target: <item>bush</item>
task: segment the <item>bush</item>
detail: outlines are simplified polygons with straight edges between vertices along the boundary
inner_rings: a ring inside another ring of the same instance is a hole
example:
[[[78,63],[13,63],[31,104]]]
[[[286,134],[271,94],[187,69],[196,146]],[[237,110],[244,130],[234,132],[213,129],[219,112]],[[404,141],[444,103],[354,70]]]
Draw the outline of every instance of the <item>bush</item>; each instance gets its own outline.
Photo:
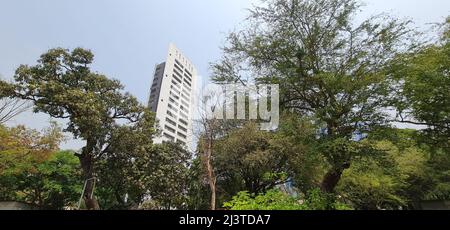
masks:
[[[232,210],[331,210],[350,210],[351,208],[345,204],[336,201],[334,195],[329,194],[325,194],[318,189],[310,190],[303,199],[298,199],[283,192],[277,189],[268,190],[265,194],[260,194],[255,196],[246,191],[239,192],[236,196],[233,197],[231,201],[224,203],[223,207]]]

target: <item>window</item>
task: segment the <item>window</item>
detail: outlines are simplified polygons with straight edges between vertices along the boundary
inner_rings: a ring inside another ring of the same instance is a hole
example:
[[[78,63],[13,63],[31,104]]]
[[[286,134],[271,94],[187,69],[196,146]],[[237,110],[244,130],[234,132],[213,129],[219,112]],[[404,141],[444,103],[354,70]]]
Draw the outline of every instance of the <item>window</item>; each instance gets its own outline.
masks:
[[[172,141],[176,140],[174,139],[176,138],[166,133],[163,133],[164,137],[165,137],[171,140]]]
[[[187,70],[185,70],[186,73],[191,77],[192,77],[192,74]]]
[[[174,73],[173,78],[180,83],[182,83],[181,79],[179,78],[178,78]]]
[[[189,98],[190,97],[190,93],[185,89],[182,90],[185,95]]]
[[[182,94],[183,99],[186,99],[184,100],[189,101],[189,99],[186,95]]]
[[[190,112],[185,108],[186,107],[181,106],[180,105],[180,109],[185,112],[188,113]]]
[[[183,86],[186,90],[191,91],[191,88],[185,84],[183,84]]]
[[[178,71],[176,70],[178,69],[174,69],[174,73],[180,78],[183,78],[183,75]]]
[[[184,67],[179,61],[175,59],[175,63],[181,67],[181,68],[185,68]]]
[[[172,128],[166,125],[165,128],[167,130],[171,132],[171,133],[175,133],[176,132],[175,129]]]
[[[187,136],[179,132],[177,132],[178,136],[183,138],[184,139],[188,138],[187,137]]]
[[[189,107],[189,102],[185,100],[182,98],[181,100],[182,104],[186,106],[188,109]]]
[[[166,118],[166,122],[167,122],[172,125],[176,127],[176,122],[175,122],[172,120],[168,118]]]
[[[168,104],[168,108],[173,112],[176,114],[178,111],[177,109],[170,104]]]
[[[183,105],[187,107],[188,108],[189,108],[189,104],[182,99],[181,101]]]
[[[180,125],[178,125],[178,128],[183,131],[186,132],[187,132],[187,129],[184,127]]]
[[[180,85],[176,82],[174,80],[170,81],[172,82],[172,84],[178,88],[180,88]]]
[[[190,82],[192,82],[191,76],[190,78],[187,74],[184,75],[185,79],[186,79]]]
[[[183,70],[182,66],[180,66],[176,64],[175,63],[174,67],[181,72],[183,72]]]
[[[177,106],[179,105],[173,98],[169,97],[169,102],[173,103],[176,107]]]
[[[189,83],[185,78],[184,81],[188,86],[189,84],[189,87],[191,87],[191,83]]]
[[[178,120],[183,124],[187,126],[188,124],[185,120],[181,119]]]
[[[177,100],[179,100],[180,97],[172,92],[171,90],[169,94],[174,98]]]
[[[178,95],[181,93],[179,92],[181,91],[177,90],[172,84],[171,89]]]
[[[182,115],[180,116],[187,120],[190,118],[182,111],[181,110],[179,114]]]
[[[167,115],[169,115],[171,117],[176,119],[177,118],[176,115],[175,116],[172,112],[168,111],[167,110]]]

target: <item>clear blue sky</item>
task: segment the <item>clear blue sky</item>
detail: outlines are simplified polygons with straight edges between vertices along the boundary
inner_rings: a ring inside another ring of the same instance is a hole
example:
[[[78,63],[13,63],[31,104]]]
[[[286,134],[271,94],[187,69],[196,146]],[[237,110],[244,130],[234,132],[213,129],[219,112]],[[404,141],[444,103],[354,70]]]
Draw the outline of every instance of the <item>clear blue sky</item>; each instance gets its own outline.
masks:
[[[146,102],[154,65],[164,60],[170,42],[175,43],[194,63],[202,76],[208,76],[208,64],[220,58],[221,53],[219,48],[224,44],[226,34],[236,28],[246,15],[246,9],[259,2],[255,0],[131,0],[0,0],[0,75],[10,79],[19,64],[34,64],[40,54],[53,47],[75,48],[80,47],[91,49],[96,56],[93,68],[97,71],[120,80],[130,92],[142,102]],[[361,14],[365,16],[383,12],[387,12],[402,18],[411,18],[421,27],[425,27],[426,23],[441,22],[450,14],[450,0],[365,0],[367,5]],[[29,113],[16,118],[10,125],[25,124],[30,127],[39,129],[48,125],[48,117],[41,115],[37,116]],[[75,148],[81,145],[76,142],[71,141],[62,146],[66,148]]]

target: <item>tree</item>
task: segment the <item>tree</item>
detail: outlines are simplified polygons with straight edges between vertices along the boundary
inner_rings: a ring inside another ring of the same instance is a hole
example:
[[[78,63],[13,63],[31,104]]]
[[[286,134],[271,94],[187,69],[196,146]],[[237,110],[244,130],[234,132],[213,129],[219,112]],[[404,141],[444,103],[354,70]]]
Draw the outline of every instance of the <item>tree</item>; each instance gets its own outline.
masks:
[[[431,181],[431,183],[427,183],[426,189],[421,188],[419,185],[416,189],[407,192],[419,192],[417,193],[424,196],[420,197],[424,200],[450,200],[450,155],[449,153],[441,150],[439,151],[428,151],[433,153],[430,160],[428,161],[426,173],[430,179],[425,182]]]
[[[25,170],[29,167],[31,167],[30,162],[43,162],[54,152],[58,150],[59,143],[64,139],[59,128],[55,122],[50,127],[40,132],[21,126],[10,128],[0,125],[0,175],[12,169],[15,171]]]
[[[213,80],[217,82],[252,82],[280,85],[281,106],[285,109],[295,111],[301,116],[306,115],[316,118],[319,125],[324,126],[321,133],[325,147],[340,143],[345,145],[324,153],[330,166],[322,181],[322,191],[332,192],[338,183],[343,172],[351,166],[352,155],[346,152],[348,146],[352,145],[351,138],[357,132],[366,132],[372,128],[384,124],[387,116],[383,111],[385,97],[389,95],[388,86],[390,82],[384,72],[388,62],[397,54],[409,48],[412,34],[407,27],[408,23],[383,15],[372,17],[359,24],[354,23],[353,19],[360,6],[354,0],[320,0],[316,1],[298,0],[270,0],[252,10],[248,20],[248,27],[233,33],[228,37],[229,45],[225,47],[223,60],[213,66],[214,74]]]
[[[390,128],[384,128],[373,131],[368,139],[376,144],[373,145],[379,152],[374,156],[360,156],[344,174],[336,190],[337,193],[342,196],[345,201],[352,204],[355,208],[364,210],[369,209],[415,209],[420,201],[436,200],[444,200],[448,199],[450,186],[448,174],[449,170],[449,159],[447,154],[441,150],[436,152],[435,147],[422,143],[421,130],[414,130]]]
[[[319,150],[321,140],[317,138],[317,127],[312,117],[299,117],[298,114],[290,112],[285,112],[281,114],[280,121],[280,126],[278,130],[275,134],[272,143],[278,151],[285,152],[288,157],[287,165],[288,169],[288,176],[296,188],[305,194],[309,191],[314,189],[320,186],[321,180],[325,174],[327,169],[326,159]]]
[[[444,25],[444,30],[439,41],[434,44],[431,44],[415,52],[399,55],[393,62],[391,69],[391,73],[397,81],[395,90],[400,93],[396,97],[395,106],[397,110],[397,114],[396,121],[405,123],[428,126],[423,132],[426,136],[428,142],[438,147],[450,148],[449,142],[450,130],[450,78],[449,74],[450,66],[450,17]]]
[[[418,148],[411,146],[405,149],[400,149],[392,143],[388,141],[381,141],[376,144],[380,150],[386,152],[378,158],[370,158],[364,157],[351,166],[344,174],[342,179],[338,187],[339,194],[343,196],[358,209],[368,210],[409,208],[414,202],[419,200],[412,200],[421,195],[417,194],[408,194],[409,191],[413,191],[412,187],[423,185],[418,183],[417,178],[424,178],[427,159],[426,153]]]
[[[152,140],[154,131],[154,114],[146,113],[140,120],[131,125],[116,127],[110,138],[109,148],[108,152],[98,159],[97,165],[95,167],[98,177],[98,190],[100,203],[104,209],[124,209],[135,208],[143,201],[148,190],[153,188],[147,187],[145,179],[146,173],[142,164],[148,162],[153,146]]]
[[[145,184],[147,189],[147,194],[152,200],[158,202],[158,209],[163,209],[167,210],[174,209],[186,209],[188,199],[187,195],[188,189],[189,172],[190,162],[192,157],[191,153],[179,144],[167,142],[160,145],[156,145],[150,150],[145,158],[137,159],[137,161],[141,161],[141,167],[144,171]]]
[[[286,183],[291,182],[301,191],[306,193],[317,186],[317,179],[324,174],[320,155],[316,153],[314,146],[316,142],[316,132],[311,121],[306,119],[298,119],[298,116],[288,113],[281,114],[281,123],[278,132],[268,132],[260,130],[258,124],[250,121],[242,122],[240,126],[228,131],[216,139],[213,149],[214,155],[213,161],[217,179],[218,202],[219,204],[235,195],[241,191],[248,191],[253,194],[263,193],[275,187]]]
[[[203,164],[205,170],[206,176],[210,190],[211,197],[210,200],[210,209],[215,211],[216,207],[216,184],[217,180],[213,163],[213,147],[215,140],[217,137],[218,121],[215,119],[204,119],[202,123],[204,131],[200,140],[199,141],[199,148],[200,158]]]
[[[203,178],[205,178],[209,187],[210,193],[210,210],[216,210],[217,177],[214,162],[215,157],[214,148],[216,140],[225,135],[228,129],[228,122],[217,118],[214,115],[222,112],[225,105],[222,99],[223,95],[219,92],[214,91],[210,91],[201,96],[200,102],[201,106],[198,112],[200,117],[197,121],[198,129],[198,136],[199,138],[197,147],[198,157],[201,163]]]
[[[11,168],[1,176],[1,182],[3,189],[8,190],[9,195],[2,198],[9,200],[20,201],[35,205],[42,209],[60,210],[68,207],[72,208],[76,207],[82,187],[81,172],[79,169],[79,159],[71,152],[57,152],[52,154],[49,158],[42,162],[36,162],[30,161],[26,163],[30,166],[25,169],[15,168]]]
[[[416,139],[420,139],[415,143],[431,155],[427,159],[425,170],[425,176],[416,178],[404,192],[410,198],[417,200],[445,200],[449,198],[450,184],[449,172],[450,148],[449,141],[450,131],[449,122],[450,106],[448,98],[450,97],[449,90],[450,80],[449,76],[450,48],[450,18],[445,23],[441,25],[442,31],[438,40],[431,43],[414,52],[410,52],[399,55],[393,60],[389,70],[392,77],[396,82],[393,86],[393,91],[399,92],[393,97],[393,106],[397,111],[396,122],[424,126],[416,134]]]
[[[41,56],[37,65],[33,66],[22,65],[16,70],[13,96],[34,102],[34,112],[44,112],[55,118],[69,119],[64,131],[72,133],[75,138],[80,138],[87,142],[78,155],[86,184],[83,196],[88,209],[99,209],[95,196],[92,196],[96,176],[95,169],[96,162],[103,156],[111,154],[111,146],[121,127],[134,124],[143,119],[147,122],[138,123],[148,125],[153,124],[153,116],[145,115],[150,113],[130,94],[122,92],[123,86],[116,80],[110,80],[105,76],[91,71],[89,67],[95,56],[88,50],[77,48],[70,52],[61,48],[50,50]],[[154,134],[149,131],[148,136]]]
[[[280,146],[275,143],[277,140],[274,135],[265,131],[260,131],[255,123],[251,122],[244,125],[242,128],[232,131],[224,137],[216,141],[214,148],[216,154],[214,160],[216,166],[216,170],[219,175],[221,189],[228,192],[229,195],[234,195],[236,191],[248,190],[251,193],[257,193],[264,192],[279,184],[285,183],[287,179],[287,160],[290,154],[286,151],[282,151],[288,146]]]
[[[205,179],[205,174],[203,165],[201,160],[197,155],[193,160],[189,169],[188,176],[188,192],[187,197],[188,195],[187,208],[189,210],[206,210],[210,209],[210,190]]]
[[[81,175],[79,168],[79,159],[70,152],[56,152],[62,137],[59,127],[54,124],[51,127],[43,132],[27,129],[22,126],[11,128],[0,127],[0,161],[1,165],[0,174],[0,200],[9,200],[20,201],[36,205],[43,209],[62,209],[68,206],[74,207],[79,198],[82,186]]]
[[[34,170],[18,175],[19,182],[21,182],[17,189],[25,194],[24,200],[35,204],[41,207],[41,208],[54,210],[67,208],[68,207],[72,208],[76,207],[82,188],[81,171],[79,167],[79,159],[71,152],[56,152],[46,161],[40,164],[36,165],[36,172]]]
[[[178,144],[172,143],[166,143],[154,145],[139,146],[140,149],[135,149],[122,141],[118,141],[116,150],[113,154],[103,158],[98,164],[97,169],[100,179],[98,184],[99,196],[99,201],[104,209],[135,209],[139,208],[148,209],[182,209],[186,208],[187,198],[187,185],[189,165],[191,154]],[[135,144],[135,136],[132,135],[123,137],[130,140],[130,144]],[[143,131],[142,135],[148,136]]]

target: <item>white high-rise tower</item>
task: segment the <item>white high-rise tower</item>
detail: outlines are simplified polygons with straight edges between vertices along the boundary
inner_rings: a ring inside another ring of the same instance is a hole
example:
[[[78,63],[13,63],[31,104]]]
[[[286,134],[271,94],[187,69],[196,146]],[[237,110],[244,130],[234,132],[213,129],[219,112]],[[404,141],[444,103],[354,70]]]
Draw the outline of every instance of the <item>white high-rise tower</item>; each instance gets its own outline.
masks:
[[[188,58],[187,58],[171,43],[166,61],[156,66],[152,85],[150,90],[149,107],[152,111],[156,113],[156,119],[162,135],[155,138],[155,143],[161,143],[165,141],[171,141],[183,144],[190,149],[193,139],[193,133],[192,122],[194,114],[194,110],[193,106],[197,79],[197,70]]]

